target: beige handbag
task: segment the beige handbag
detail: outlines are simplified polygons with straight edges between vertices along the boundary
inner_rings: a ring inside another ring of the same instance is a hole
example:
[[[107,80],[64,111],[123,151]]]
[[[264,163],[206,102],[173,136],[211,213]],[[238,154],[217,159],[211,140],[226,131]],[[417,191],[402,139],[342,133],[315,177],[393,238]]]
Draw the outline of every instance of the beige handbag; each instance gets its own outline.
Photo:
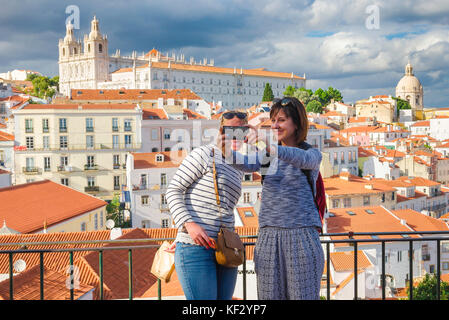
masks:
[[[226,228],[222,225],[218,234],[216,244],[216,259],[217,263],[226,267],[237,267],[244,262],[244,246],[238,234],[234,231],[230,230]],[[212,149],[213,161],[213,175],[215,192],[217,205],[220,216],[220,222],[221,220],[221,211],[216,172],[214,152],[214,149]]]
[[[169,248],[171,244],[165,240],[156,253],[153,262],[151,269],[151,273],[161,280],[165,280],[165,282],[169,282],[172,274],[175,269],[174,260],[174,254],[166,251],[165,250]]]

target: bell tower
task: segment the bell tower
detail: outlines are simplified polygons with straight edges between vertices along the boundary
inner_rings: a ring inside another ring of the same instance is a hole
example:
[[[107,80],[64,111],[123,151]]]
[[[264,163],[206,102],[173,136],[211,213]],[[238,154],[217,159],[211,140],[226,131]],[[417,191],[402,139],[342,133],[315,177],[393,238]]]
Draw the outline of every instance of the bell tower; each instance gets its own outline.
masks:
[[[91,23],[91,30],[89,34],[84,36],[84,53],[87,63],[87,70],[86,77],[91,84],[91,89],[97,89],[97,83],[100,82],[107,81],[109,76],[109,66],[108,43],[107,36],[100,33],[99,22],[95,15]]]

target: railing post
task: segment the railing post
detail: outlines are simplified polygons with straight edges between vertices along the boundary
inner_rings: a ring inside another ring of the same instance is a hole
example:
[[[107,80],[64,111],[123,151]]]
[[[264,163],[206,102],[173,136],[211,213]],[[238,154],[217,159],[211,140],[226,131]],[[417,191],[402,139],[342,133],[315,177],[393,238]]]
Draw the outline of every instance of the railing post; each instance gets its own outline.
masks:
[[[382,291],[382,300],[385,300],[385,290],[386,286],[385,275],[385,241],[382,241],[382,273],[381,277]]]
[[[440,248],[440,240],[437,240],[437,300],[440,300],[440,296],[441,276],[440,263],[441,265]]]
[[[330,242],[326,243],[326,248],[327,270],[326,269],[327,277],[326,281],[327,283],[327,300],[330,300],[330,243],[328,243]]]
[[[44,300],[44,255],[43,257],[44,252],[40,252],[40,300]]]
[[[411,239],[409,242],[409,272],[410,276],[409,283],[409,300],[413,300],[413,242]]]
[[[13,253],[9,253],[9,275],[10,293],[10,300],[14,300],[13,297],[14,290],[13,285]]]
[[[73,257],[73,251],[70,251],[69,255],[70,267],[70,300],[74,300],[74,274]]]
[[[132,274],[132,249],[129,249],[128,254],[128,263],[129,269],[128,267],[129,273],[129,300],[132,300],[133,298],[133,291]]]
[[[357,300],[358,294],[358,275],[357,257],[357,242],[354,242],[354,300]]]
[[[157,281],[158,285],[158,300],[161,300],[162,295],[161,294],[161,281],[158,277]]]
[[[246,279],[246,246],[244,246],[244,253],[243,270],[243,300],[247,300],[247,296]]]
[[[103,281],[104,283],[103,276],[103,252],[101,249],[99,252],[99,269],[100,287],[100,300],[103,300],[104,296],[104,288]]]

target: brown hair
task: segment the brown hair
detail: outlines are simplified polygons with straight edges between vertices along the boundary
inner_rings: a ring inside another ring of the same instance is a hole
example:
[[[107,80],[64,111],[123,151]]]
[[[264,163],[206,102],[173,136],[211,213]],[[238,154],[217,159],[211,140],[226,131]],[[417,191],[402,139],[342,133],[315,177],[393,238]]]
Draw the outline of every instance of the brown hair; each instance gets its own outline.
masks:
[[[297,98],[293,97],[283,97],[285,98],[275,100],[270,112],[270,119],[272,119],[277,115],[280,110],[283,110],[287,117],[292,119],[292,122],[296,125],[297,129],[295,132],[297,145],[298,145],[306,140],[308,131],[308,120],[306,110],[303,104]]]

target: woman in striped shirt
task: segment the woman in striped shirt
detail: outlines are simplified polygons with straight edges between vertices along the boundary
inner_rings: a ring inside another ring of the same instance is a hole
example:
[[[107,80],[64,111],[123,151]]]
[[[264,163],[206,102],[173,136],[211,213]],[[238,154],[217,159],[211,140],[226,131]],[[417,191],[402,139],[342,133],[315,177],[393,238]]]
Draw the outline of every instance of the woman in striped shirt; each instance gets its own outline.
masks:
[[[214,243],[211,239],[216,240],[221,224],[234,230],[234,209],[241,194],[242,172],[225,163],[222,150],[215,143],[196,148],[184,159],[170,183],[166,195],[168,204],[175,226],[178,230],[177,237],[170,250],[175,250],[175,268],[187,300],[230,300],[234,291],[237,275],[237,268],[228,268],[217,264],[213,247]],[[220,133],[224,126],[243,126],[247,124],[247,113],[230,111],[223,114],[221,120]],[[218,209],[216,200],[213,176],[213,160],[215,161],[219,195],[220,199],[221,215]],[[240,148],[242,141],[233,140],[230,147],[235,151]]]

